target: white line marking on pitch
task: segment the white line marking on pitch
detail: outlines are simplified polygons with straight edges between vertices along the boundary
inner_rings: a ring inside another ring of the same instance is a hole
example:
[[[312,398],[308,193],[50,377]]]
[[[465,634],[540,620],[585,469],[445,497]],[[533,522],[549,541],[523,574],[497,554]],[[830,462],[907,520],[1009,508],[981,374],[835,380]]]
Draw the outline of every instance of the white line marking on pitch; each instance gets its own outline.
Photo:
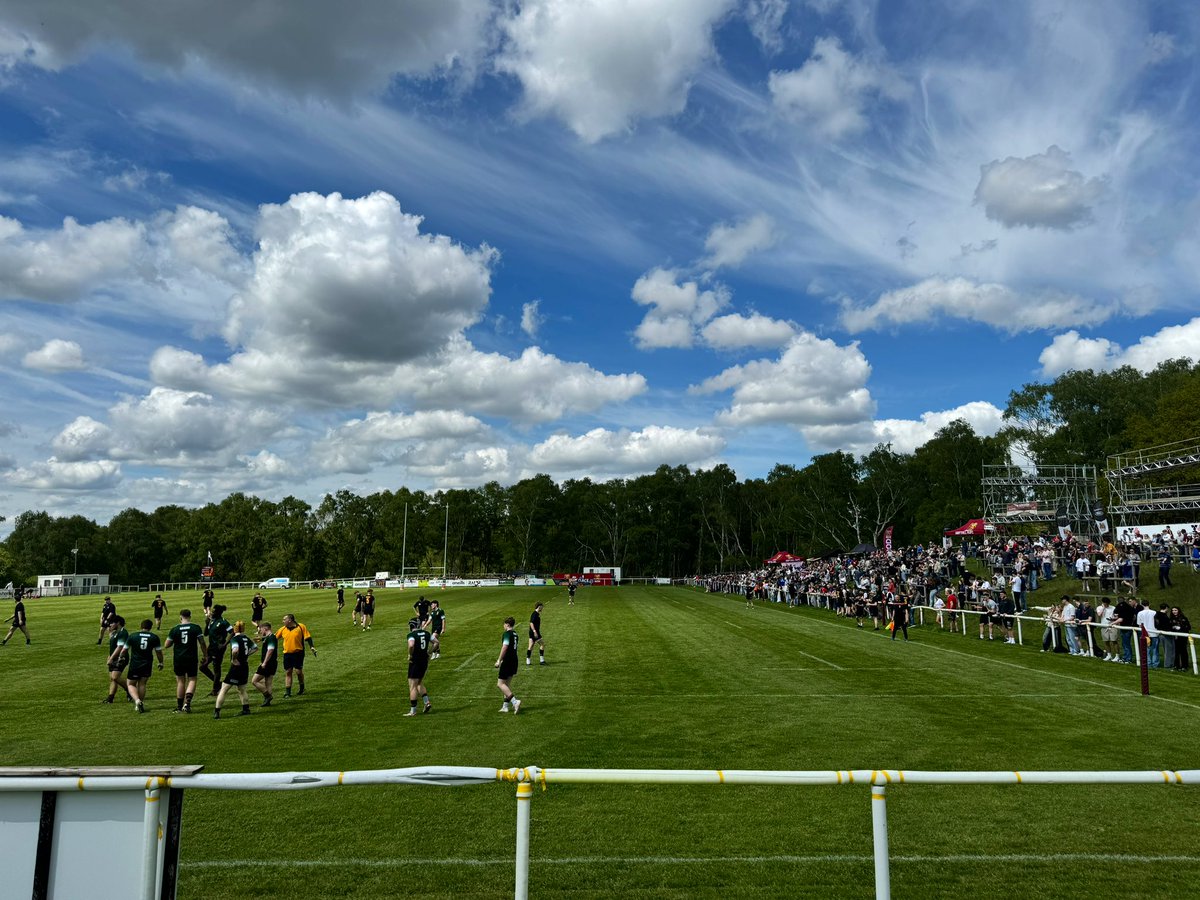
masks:
[[[462,663],[456,667],[455,671],[461,671],[471,664],[475,660],[479,654],[479,651],[467,659]]]
[[[803,651],[796,651],[801,655],[822,663],[836,670],[844,671],[844,667],[841,666],[811,654]]]
[[[956,863],[960,864],[1098,862],[1146,864],[1200,864],[1200,856],[1179,854],[1150,855],[1086,853],[934,854],[891,855],[892,863]],[[865,864],[874,861],[871,854],[808,854],[804,855],[683,857],[669,856],[531,858],[532,865],[682,865],[711,864],[802,864],[827,863]],[[427,866],[459,866],[468,867],[513,866],[512,858],[470,859],[437,859],[424,857],[419,859],[384,858],[376,859],[288,860],[287,865],[305,868],[339,867],[400,868]],[[268,859],[244,859],[240,860],[207,860],[182,862],[182,867],[190,869],[265,868],[279,866],[278,860]]]
[[[731,626],[740,629],[738,630],[743,630],[743,626],[737,625],[734,623],[730,622],[726,620],[727,624],[731,625]]]

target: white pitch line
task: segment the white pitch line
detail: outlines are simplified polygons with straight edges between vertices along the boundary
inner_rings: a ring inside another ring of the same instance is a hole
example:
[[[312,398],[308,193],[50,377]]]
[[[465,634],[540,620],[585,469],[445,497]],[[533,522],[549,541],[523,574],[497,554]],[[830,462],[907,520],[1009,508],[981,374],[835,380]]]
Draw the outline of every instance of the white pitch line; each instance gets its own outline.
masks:
[[[945,863],[966,864],[1087,862],[1145,864],[1200,864],[1200,856],[1180,854],[1154,854],[1085,853],[936,854],[897,854],[889,857],[891,863]],[[564,865],[612,865],[787,864],[865,864],[873,861],[872,854],[827,854],[683,857],[671,856],[530,858],[531,866]],[[286,865],[304,868],[345,867],[372,868],[401,868],[431,866],[455,866],[470,867],[513,866],[513,858],[465,859],[421,858],[288,860]],[[183,861],[180,866],[189,869],[275,868],[280,862],[270,859]]]
[[[479,654],[479,651],[468,658],[458,666],[456,667],[455,671],[461,671],[471,664],[475,660]]]
[[[838,671],[845,671],[844,667],[841,666],[811,654],[803,651],[796,651],[801,655],[822,663]]]
[[[743,626],[738,625],[727,620],[726,619],[727,624],[731,625],[731,626],[740,629],[738,630],[743,630]]]

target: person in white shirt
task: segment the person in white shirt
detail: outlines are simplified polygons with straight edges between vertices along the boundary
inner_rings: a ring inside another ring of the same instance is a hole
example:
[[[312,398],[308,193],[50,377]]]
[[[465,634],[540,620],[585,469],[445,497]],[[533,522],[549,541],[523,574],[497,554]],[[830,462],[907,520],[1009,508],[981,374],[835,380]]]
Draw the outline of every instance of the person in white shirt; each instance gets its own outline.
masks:
[[[1079,556],[1075,563],[1075,568],[1077,576],[1081,582],[1083,591],[1088,591],[1089,589],[1086,579],[1089,569],[1089,563],[1086,556]]]
[[[1117,646],[1118,639],[1116,630],[1111,626],[1115,615],[1108,597],[1103,597],[1097,606],[1095,612],[1095,619],[1100,627],[1100,636],[1105,649],[1104,661],[1109,662],[1119,661]]]
[[[1147,667],[1156,668],[1158,664],[1160,637],[1155,625],[1155,612],[1149,605],[1143,605],[1138,611],[1136,619],[1138,625],[1144,629],[1150,640],[1149,645],[1146,649]],[[1141,636],[1135,635],[1135,640]]]
[[[1072,601],[1068,598],[1064,598],[1061,613],[1061,619],[1064,626],[1063,632],[1070,655],[1080,655],[1080,649],[1075,626],[1076,610]]]
[[[933,607],[936,612],[936,620],[940,631],[944,628],[944,618],[945,600],[939,595],[935,594],[935,598],[933,602]]]

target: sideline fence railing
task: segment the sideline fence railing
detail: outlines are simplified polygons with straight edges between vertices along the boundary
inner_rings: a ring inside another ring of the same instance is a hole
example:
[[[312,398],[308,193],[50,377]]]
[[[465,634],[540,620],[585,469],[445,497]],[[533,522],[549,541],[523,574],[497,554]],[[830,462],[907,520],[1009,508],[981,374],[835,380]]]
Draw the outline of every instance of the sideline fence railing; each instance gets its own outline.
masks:
[[[19,880],[32,860],[32,897],[50,897],[57,872],[50,866],[81,868],[77,859],[53,843],[66,829],[56,818],[57,796],[100,791],[118,796],[144,798],[138,830],[142,840],[139,880],[111,877],[111,860],[115,860],[113,823],[100,816],[107,837],[90,850],[107,861],[105,879],[94,882],[96,900],[103,900],[105,883],[114,887],[113,897],[129,898],[131,885],[140,885],[137,895],[147,900],[173,900],[176,885],[183,791],[193,789],[247,791],[301,790],[334,787],[396,784],[458,786],[503,782],[515,783],[517,805],[514,860],[514,898],[526,900],[529,888],[531,807],[535,787],[561,784],[682,785],[859,786],[870,789],[876,898],[889,898],[891,888],[886,799],[888,787],[926,785],[1146,785],[1193,786],[1200,783],[1200,770],[1158,771],[916,771],[880,769],[798,771],[730,770],[590,769],[525,767],[499,768],[433,766],[397,769],[338,772],[293,772],[250,774],[144,774],[95,773],[88,770],[40,770],[54,774],[29,774],[31,770],[0,769],[0,801],[29,794],[40,801],[40,817],[0,815],[0,824],[8,837],[3,846],[14,858],[4,860],[10,886],[24,893]],[[31,855],[21,834],[13,834],[23,824],[36,837]],[[94,824],[99,810],[91,808],[84,817]],[[0,805],[0,813],[14,809],[12,802]]]
[[[1082,645],[1086,643],[1086,652],[1079,655],[1100,661],[1104,659],[1096,653],[1103,643],[1096,633],[1110,628],[1119,634],[1126,633],[1130,640],[1118,639],[1119,649],[1123,654],[1128,650],[1133,664],[1140,666],[1142,655],[1147,649],[1141,637],[1140,626],[1102,625],[1096,622],[1085,623],[1056,621],[1050,624],[1046,615],[1034,616],[1024,613],[1017,613],[1010,616],[973,608],[938,609],[930,605],[920,604],[911,606],[912,618],[909,625],[925,625],[927,613],[935,623],[937,614],[941,613],[948,630],[968,636],[968,618],[974,616],[976,625],[985,616],[989,616],[994,629],[1003,632],[1003,620],[1010,617],[1013,621],[1013,635],[1018,646],[1026,644],[1026,629],[1032,627],[1040,645],[1045,641],[1046,630],[1050,631],[1051,644],[1048,650],[1056,650],[1064,639],[1061,629],[1074,629]],[[800,592],[795,598],[776,596],[765,601],[834,610],[838,594],[811,592]],[[1160,632],[1160,637],[1165,640],[1186,639],[1189,666],[1177,671],[1188,671],[1200,677],[1200,654],[1196,648],[1200,633],[1192,632],[1184,634]],[[886,612],[881,612],[880,619],[886,622],[888,618]],[[1161,661],[1164,657],[1161,646],[1157,657]],[[729,591],[728,596],[739,596]]]

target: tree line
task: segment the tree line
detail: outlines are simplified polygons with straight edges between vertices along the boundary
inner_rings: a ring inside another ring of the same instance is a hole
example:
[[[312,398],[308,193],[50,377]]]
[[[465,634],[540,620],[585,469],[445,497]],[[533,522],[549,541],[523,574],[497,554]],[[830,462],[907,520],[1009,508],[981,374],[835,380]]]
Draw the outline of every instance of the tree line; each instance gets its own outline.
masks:
[[[103,526],[83,516],[55,517],[43,511],[23,511],[0,549],[0,581],[31,584],[37,575],[73,571],[77,547],[79,572],[106,572],[114,585],[197,580],[211,552],[217,580],[256,580],[283,575],[302,580],[399,571],[403,560],[408,572],[440,573],[444,559],[450,575],[574,572],[591,565],[619,565],[627,576],[680,576],[751,568],[780,549],[811,557],[880,541],[889,524],[899,545],[939,540],[943,530],[981,514],[981,466],[1007,462],[1014,444],[1038,462],[1103,465],[1108,454],[1200,435],[1200,365],[1172,360],[1145,374],[1128,367],[1109,372],[1070,372],[1046,384],[1028,384],[1011,393],[1000,434],[980,437],[965,420],[953,421],[910,454],[882,444],[860,457],[839,450],[815,456],[804,467],[778,463],[765,478],[740,480],[726,464],[694,471],[685,466],[661,466],[653,473],[628,479],[555,481],[543,473],[506,487],[494,482],[476,488],[430,492],[401,488],[360,496],[345,490],[326,495],[316,507],[290,496],[276,502],[238,492],[194,510],[170,504],[149,512],[129,507]]]

